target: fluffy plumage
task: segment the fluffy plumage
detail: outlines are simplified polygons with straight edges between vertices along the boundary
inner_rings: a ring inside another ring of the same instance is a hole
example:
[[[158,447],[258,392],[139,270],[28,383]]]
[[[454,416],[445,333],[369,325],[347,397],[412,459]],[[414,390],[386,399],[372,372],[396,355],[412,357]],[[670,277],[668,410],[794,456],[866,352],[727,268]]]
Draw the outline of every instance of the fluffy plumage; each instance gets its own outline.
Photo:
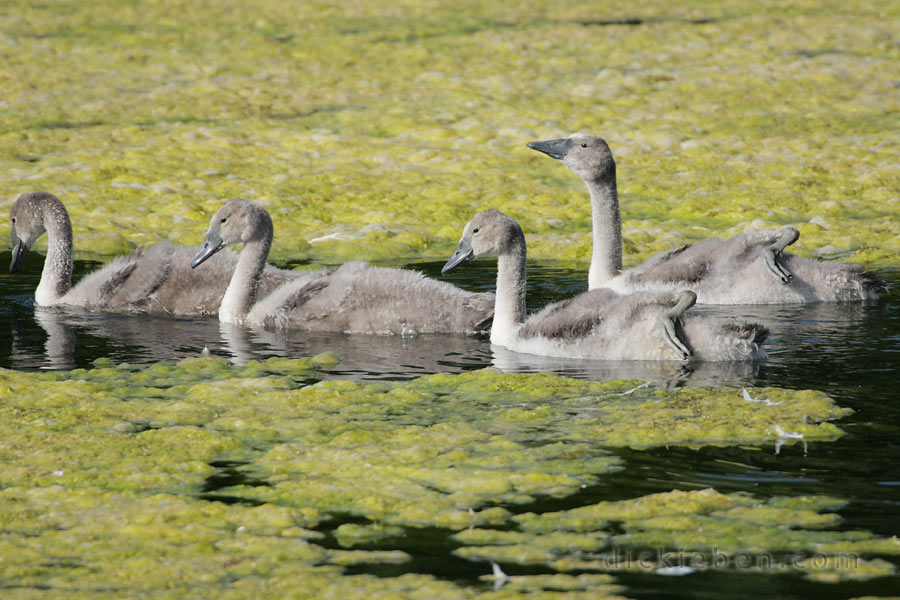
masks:
[[[265,263],[272,237],[271,220],[264,207],[237,197],[225,204],[212,219],[205,243],[194,262],[198,265],[225,246],[240,241],[244,242],[237,267],[226,291],[219,313],[220,321],[296,330],[381,334],[452,333],[474,333],[488,329],[493,311],[493,295],[467,292],[445,282],[430,279],[415,271],[371,266],[362,261],[351,261],[334,270],[307,274],[282,286],[265,296],[256,294],[256,273]]]
[[[726,239],[711,238],[677,250],[661,253],[605,282],[603,286],[624,293],[631,293],[645,290],[680,289],[687,285],[696,290],[699,302],[707,304],[763,304],[866,301],[876,300],[886,285],[876,274],[857,265],[813,260],[782,252],[777,261],[793,276],[787,284],[782,284],[766,271],[760,256],[761,249],[773,244],[781,233],[772,229],[736,235]]]
[[[523,353],[557,357],[626,360],[675,360],[682,358],[667,340],[665,321],[681,320],[683,340],[699,360],[715,361],[756,360],[767,356],[761,346],[769,332],[765,327],[752,323],[737,323],[700,315],[681,315],[696,299],[690,292],[671,293],[667,292],[622,295],[608,289],[593,290],[564,301],[552,304],[526,318],[525,297],[525,239],[520,227],[514,220],[494,209],[477,214],[466,226],[458,248],[443,270],[449,270],[469,259],[486,255],[498,255],[496,307],[491,335],[492,343]]]
[[[167,242],[161,242],[115,259],[103,267],[85,276],[73,288],[72,283],[73,250],[71,221],[62,202],[52,194],[45,192],[30,192],[19,196],[10,209],[10,223],[13,242],[13,259],[10,269],[14,272],[19,270],[29,249],[44,232],[48,234],[48,250],[35,298],[39,306],[76,306],[92,311],[193,316],[215,314],[237,261],[237,254],[230,252],[220,253],[201,276],[191,273],[190,262],[197,249],[177,246]],[[298,274],[268,266],[261,277],[260,288],[267,292],[295,278]]]
[[[618,201],[615,162],[607,144],[602,138],[577,133],[569,138],[529,143],[530,147],[561,161],[585,182],[591,196],[593,231],[593,251],[589,277],[589,289],[607,287],[622,293],[677,290],[688,287],[697,293],[699,304],[747,304],[798,303],[876,300],[886,285],[876,274],[854,265],[816,261],[781,252],[783,246],[796,240],[796,230],[786,230],[794,235],[790,241],[777,242],[787,232],[772,230],[740,234],[727,239],[711,239],[673,251],[660,253],[643,264],[622,272],[621,220]],[[782,283],[776,262],[789,272],[788,283]],[[765,253],[769,252],[768,269]]]
[[[248,322],[272,328],[288,328],[315,331],[340,331],[350,333],[403,334],[450,332],[469,333],[488,331],[493,311],[493,295],[466,292],[449,283],[430,279],[416,271],[371,266],[361,261],[350,261],[329,274],[305,283],[296,282],[284,286],[256,304],[248,314]]]

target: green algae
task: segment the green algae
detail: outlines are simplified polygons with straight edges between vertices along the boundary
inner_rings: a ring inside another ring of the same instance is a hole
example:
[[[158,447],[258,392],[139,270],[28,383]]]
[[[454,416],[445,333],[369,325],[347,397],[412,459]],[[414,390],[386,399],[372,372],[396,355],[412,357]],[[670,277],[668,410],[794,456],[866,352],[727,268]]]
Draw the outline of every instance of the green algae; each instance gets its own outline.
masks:
[[[827,421],[847,414],[821,393],[763,390],[770,404],[749,403],[735,390],[679,390],[672,392],[641,390],[622,397],[631,384],[602,384],[571,380],[547,374],[509,376],[486,370],[458,375],[432,375],[402,384],[360,384],[349,382],[324,382],[289,393],[308,414],[319,413],[314,422],[282,419],[279,425],[293,441],[277,444],[252,462],[252,473],[271,484],[264,488],[236,488],[234,494],[281,503],[318,506],[330,512],[346,513],[384,523],[456,528],[503,524],[510,517],[505,509],[491,504],[527,504],[539,496],[565,497],[597,481],[597,475],[618,469],[618,461],[601,450],[605,446],[703,445],[777,442],[785,430],[809,440],[835,440],[841,430]]]
[[[2,485],[43,485],[96,486],[125,490],[151,489],[175,492],[194,491],[216,470],[208,463],[228,457],[239,457],[249,451],[243,440],[204,426],[218,416],[215,408],[203,405],[204,398],[216,397],[237,402],[242,398],[293,384],[293,377],[311,375],[316,368],[313,359],[298,359],[288,371],[278,359],[266,363],[253,362],[242,368],[229,367],[223,359],[189,359],[176,363],[161,363],[147,366],[115,365],[100,359],[94,369],[39,375],[4,371],[0,377],[0,389],[5,397],[0,413],[6,419],[0,451],[10,467],[3,472]],[[229,378],[231,385],[224,385],[223,378]],[[235,379],[238,374],[253,378]]]
[[[324,588],[324,579],[336,577],[337,565],[402,561],[406,556],[398,552],[352,552],[328,550],[307,542],[321,535],[301,528],[311,520],[301,511],[273,506],[241,507],[165,494],[139,494],[55,486],[26,488],[12,487],[0,491],[2,517],[3,579],[23,587],[43,588],[60,592],[80,594],[75,597],[130,595],[137,593],[207,592],[214,589],[227,590],[233,582],[283,578],[285,567],[294,568],[296,576],[308,577]]]
[[[724,494],[708,489],[689,492],[674,491],[628,500],[601,503],[558,512],[537,514],[526,513],[513,517],[521,529],[515,532],[484,529],[466,530],[453,537],[465,545],[453,553],[468,559],[548,566],[558,570],[647,571],[670,568],[680,568],[767,572],[793,571],[820,582],[869,579],[895,573],[894,565],[880,558],[863,559],[862,555],[895,555],[900,552],[900,540],[879,538],[866,531],[840,531],[829,529],[840,522],[839,514],[819,512],[840,507],[844,501],[827,497],[773,498],[759,499],[744,493]]]
[[[891,82],[897,78],[897,9],[875,1],[742,4],[733,0],[673,5],[657,1],[625,6],[609,2],[539,3],[501,7],[478,0],[451,8],[413,1],[292,5],[269,1],[204,7],[165,3],[143,7],[117,0],[84,4],[13,5],[0,20],[0,81],[5,87],[0,112],[0,181],[9,195],[41,188],[56,192],[72,211],[78,252],[106,257],[161,239],[196,245],[222,199],[239,195],[262,202],[274,215],[276,258],[310,258],[318,262],[443,256],[451,251],[461,227],[475,211],[492,207],[516,216],[527,232],[533,257],[584,261],[589,257],[589,209],[585,189],[563,167],[523,147],[526,141],[586,130],[607,137],[618,159],[627,264],[690,241],[771,225],[796,225],[803,233],[795,252],[875,265],[895,265],[900,243],[900,188],[893,174],[898,152],[894,135],[900,98]]]
[[[404,534],[404,529],[397,526],[391,526],[374,523],[364,525],[353,523],[344,523],[336,528],[334,534],[336,539],[341,546],[346,547],[351,547],[361,545],[368,545],[383,541],[387,539],[402,537]]]
[[[519,593],[526,592],[529,598],[555,598],[559,597],[579,599],[583,598],[587,599],[600,597],[605,598],[620,598],[617,593],[623,590],[622,586],[612,584],[612,578],[605,575],[589,574],[574,576],[563,574],[547,575],[515,576],[501,579],[503,586],[500,590],[493,593],[486,594],[485,597],[498,599],[512,597],[519,597]]]
[[[170,492],[191,490],[209,477],[214,460],[249,460],[248,470],[272,485],[252,491],[255,498],[314,505],[391,522],[452,526],[502,522],[509,515],[500,507],[476,510],[490,503],[519,504],[531,502],[536,495],[563,497],[597,481],[596,476],[618,468],[618,461],[602,447],[628,446],[781,443],[784,437],[809,441],[836,439],[842,431],[829,422],[849,413],[819,392],[766,389],[752,392],[770,402],[748,402],[736,390],[638,390],[622,396],[630,383],[591,383],[542,374],[507,376],[488,370],[457,375],[432,375],[407,383],[360,384],[343,380],[304,384],[322,359],[274,359],[233,367],[218,359],[195,359],[146,366],[113,365],[101,360],[94,369],[39,375],[3,371],[0,384],[10,399],[0,409],[4,419],[2,448],[13,467],[3,475],[5,485],[25,483],[108,486],[114,489],[154,488]],[[448,511],[429,510],[426,496],[442,504]],[[412,498],[401,511],[397,499],[404,496]]]
[[[689,542],[701,548],[742,536],[761,547],[795,552],[809,550],[811,535],[829,557],[852,553],[890,554],[893,543],[864,532],[833,532],[838,517],[820,511],[839,508],[843,500],[823,497],[774,498],[762,503],[742,495],[672,495],[669,501],[650,498],[636,501],[643,509],[588,507],[560,513],[514,515],[510,509],[544,498],[567,498],[622,467],[607,447],[630,446],[774,443],[786,430],[810,441],[835,439],[842,432],[829,421],[848,414],[822,393],[754,388],[752,395],[770,402],[749,402],[736,390],[635,388],[634,382],[589,383],[548,374],[504,375],[491,370],[426,376],[409,382],[363,383],[335,380],[312,383],[317,369],[335,363],[330,353],[308,359],[272,359],[235,366],[217,358],[200,358],[150,365],[115,364],[101,358],[93,368],[51,373],[0,372],[0,454],[6,466],[0,476],[0,542],[11,559],[0,562],[0,577],[26,588],[42,585],[77,595],[101,588],[113,596],[125,589],[155,593],[225,588],[234,597],[245,597],[253,581],[262,589],[284,592],[285,578],[336,579],[336,571],[355,564],[404,563],[410,556],[389,546],[410,528],[437,527],[455,533],[459,556],[549,566],[561,572],[559,578],[511,581],[488,595],[504,598],[526,593],[549,598],[568,593],[604,596],[617,592],[607,579],[565,575],[566,570],[594,570],[590,559],[616,545],[688,544],[684,531],[705,519],[731,527],[702,525],[707,533]],[[344,576],[335,585],[374,587],[374,595],[403,593],[406,576],[375,584],[368,576]],[[247,481],[215,490],[214,498],[231,503],[204,500],[207,485],[226,462]],[[477,591],[410,575],[424,589],[449,597],[469,597]],[[614,535],[602,528],[630,513],[640,526]],[[836,564],[814,571],[823,580],[861,575]],[[342,550],[324,548],[320,529],[331,527]],[[136,582],[136,573],[154,573],[169,583]],[[868,561],[866,574],[886,573],[889,563]],[[348,514],[358,522],[339,523]]]

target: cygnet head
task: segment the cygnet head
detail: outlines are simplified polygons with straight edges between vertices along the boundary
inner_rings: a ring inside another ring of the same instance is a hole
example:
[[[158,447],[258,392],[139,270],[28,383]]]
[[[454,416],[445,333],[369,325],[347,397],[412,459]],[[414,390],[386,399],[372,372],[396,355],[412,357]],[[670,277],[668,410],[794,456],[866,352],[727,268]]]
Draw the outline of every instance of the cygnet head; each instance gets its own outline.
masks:
[[[561,161],[574,173],[584,181],[608,181],[615,178],[615,162],[607,143],[601,138],[582,133],[578,133],[567,138],[545,141],[528,142],[528,147],[546,154],[551,157]]]
[[[271,239],[273,228],[271,218],[263,207],[251,201],[241,198],[236,198],[229,201],[216,212],[211,219],[210,226],[203,243],[191,264],[192,268],[197,267],[221,249],[239,242],[263,241]]]
[[[442,273],[446,273],[460,264],[469,260],[487,255],[499,255],[511,250],[517,241],[524,239],[524,235],[519,225],[515,220],[496,210],[491,209],[476,214],[474,218],[465,225],[462,237],[455,252],[442,269]]]
[[[15,273],[19,271],[29,250],[40,236],[46,232],[45,219],[58,220],[62,223],[68,223],[68,215],[62,203],[51,193],[40,191],[21,194],[15,201],[10,209],[10,225],[11,239],[13,246],[10,272]]]

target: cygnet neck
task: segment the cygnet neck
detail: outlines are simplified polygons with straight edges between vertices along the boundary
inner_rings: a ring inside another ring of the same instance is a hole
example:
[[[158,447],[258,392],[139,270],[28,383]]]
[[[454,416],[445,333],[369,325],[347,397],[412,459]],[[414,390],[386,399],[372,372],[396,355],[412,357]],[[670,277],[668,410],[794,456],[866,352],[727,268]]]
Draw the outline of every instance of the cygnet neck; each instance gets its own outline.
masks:
[[[621,221],[615,172],[602,179],[594,180],[584,180],[591,197],[592,215],[592,257],[589,272],[589,289],[599,288],[622,272],[622,254]]]
[[[506,346],[513,340],[525,319],[526,309],[525,301],[526,281],[526,248],[524,235],[517,226],[502,250],[498,255],[495,308],[491,333],[491,343]]]
[[[219,319],[223,322],[241,324],[256,301],[259,285],[270,249],[272,241],[271,227],[269,227],[268,236],[247,241],[240,252],[236,267],[219,307]]]
[[[48,249],[43,268],[41,278],[35,293],[35,303],[40,306],[50,306],[60,303],[62,299],[71,288],[73,265],[73,235],[71,223],[67,212],[61,203],[47,203],[43,208],[43,224],[48,236]]]

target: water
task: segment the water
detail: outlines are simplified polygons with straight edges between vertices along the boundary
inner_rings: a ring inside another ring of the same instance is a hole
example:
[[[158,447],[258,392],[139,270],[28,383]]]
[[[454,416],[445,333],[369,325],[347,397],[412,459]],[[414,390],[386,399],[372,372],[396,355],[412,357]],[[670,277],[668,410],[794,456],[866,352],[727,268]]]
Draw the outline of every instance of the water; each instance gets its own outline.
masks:
[[[842,511],[842,528],[870,530],[884,537],[900,533],[900,400],[896,387],[900,353],[900,270],[885,271],[892,290],[875,305],[700,307],[691,309],[760,321],[770,326],[769,360],[760,365],[734,365],[557,360],[524,356],[491,347],[487,339],[456,336],[387,337],[310,334],[290,336],[220,326],[216,319],[167,319],[35,309],[32,300],[40,269],[32,264],[23,275],[0,274],[0,367],[29,370],[89,367],[95,358],[108,357],[117,362],[150,362],[197,356],[205,346],[213,354],[239,362],[271,356],[308,356],[328,350],[339,354],[342,363],[319,376],[360,380],[407,379],[434,372],[458,372],[492,366],[511,372],[550,370],[562,375],[594,379],[635,378],[666,385],[765,386],[822,390],[855,412],[839,424],[848,434],[836,442],[771,448],[657,448],[647,451],[613,450],[625,460],[626,468],[574,497],[540,502],[518,510],[552,510],[676,489],[715,488],[722,492],[746,491],[760,496],[826,494],[851,499]],[[690,585],[672,586],[672,578],[645,574],[615,574],[633,598],[691,598],[712,597],[755,598],[849,597],[900,590],[900,576],[860,583],[814,584],[797,576],[707,572],[690,575]],[[408,571],[430,573],[476,586],[485,566],[449,556],[454,546],[440,530],[413,530],[388,545],[414,554],[413,562],[398,566],[356,567],[352,570],[394,575]],[[528,305],[533,309],[584,290],[586,271],[545,262],[529,267]],[[472,291],[491,290],[495,271],[491,261],[476,261],[446,278]],[[411,265],[437,278],[441,262]],[[222,481],[232,481],[237,472],[222,464]],[[77,262],[75,279],[97,263]],[[8,264],[9,252],[0,255],[0,264]],[[546,571],[520,568],[514,574]]]

